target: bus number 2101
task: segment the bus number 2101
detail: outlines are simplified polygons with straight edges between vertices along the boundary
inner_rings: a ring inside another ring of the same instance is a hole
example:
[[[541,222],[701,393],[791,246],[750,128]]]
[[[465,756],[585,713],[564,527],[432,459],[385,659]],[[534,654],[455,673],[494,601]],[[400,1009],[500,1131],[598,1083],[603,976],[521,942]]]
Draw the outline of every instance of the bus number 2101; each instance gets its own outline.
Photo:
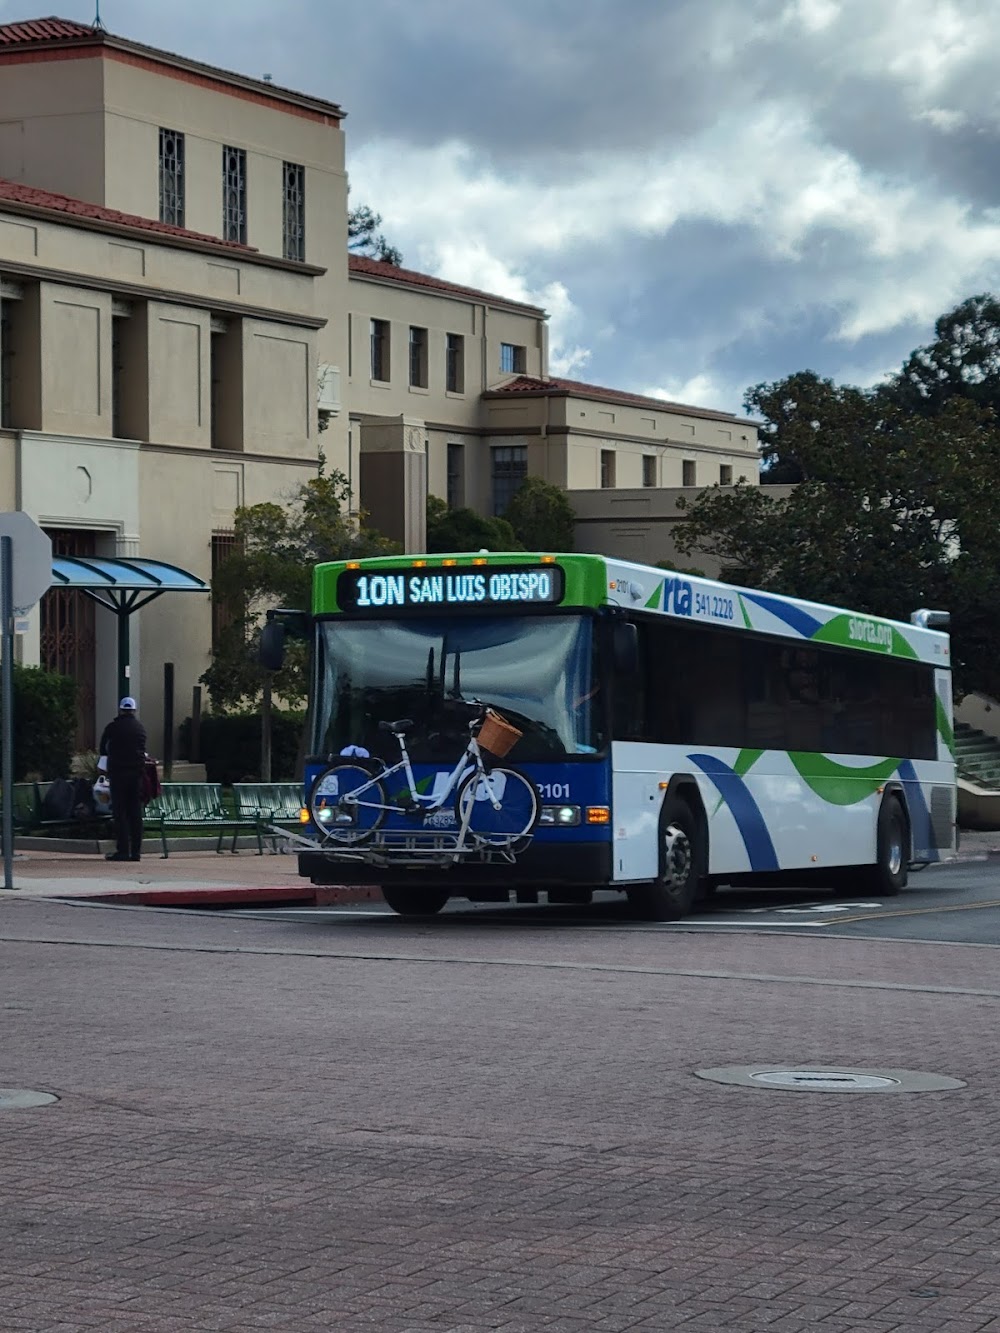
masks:
[[[570,783],[538,783],[538,788],[541,798],[548,800],[568,800],[570,796]]]

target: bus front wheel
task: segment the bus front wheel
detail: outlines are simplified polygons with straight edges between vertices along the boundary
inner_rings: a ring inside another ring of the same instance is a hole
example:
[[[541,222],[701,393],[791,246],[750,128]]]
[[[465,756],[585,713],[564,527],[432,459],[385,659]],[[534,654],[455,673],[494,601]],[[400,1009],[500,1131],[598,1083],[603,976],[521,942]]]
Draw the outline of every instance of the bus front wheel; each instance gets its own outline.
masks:
[[[427,887],[400,888],[383,887],[382,896],[389,907],[398,914],[411,917],[436,915],[444,907],[451,895],[446,891]]]
[[[662,808],[659,823],[659,875],[651,884],[634,886],[626,890],[633,915],[644,920],[669,921],[681,919],[691,911],[701,876],[697,819],[690,806],[678,797],[668,797]]]
[[[878,818],[876,836],[876,862],[868,871],[868,887],[870,891],[885,896],[895,896],[905,888],[908,880],[909,836],[907,821],[899,800],[894,796],[888,796],[881,805]]]

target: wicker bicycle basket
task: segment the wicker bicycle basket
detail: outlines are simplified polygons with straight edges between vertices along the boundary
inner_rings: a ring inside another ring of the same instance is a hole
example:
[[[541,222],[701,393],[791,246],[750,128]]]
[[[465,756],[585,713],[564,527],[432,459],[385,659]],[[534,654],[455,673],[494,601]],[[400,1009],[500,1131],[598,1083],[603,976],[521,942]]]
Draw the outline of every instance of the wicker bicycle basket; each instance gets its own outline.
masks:
[[[522,732],[508,722],[494,710],[488,709],[484,720],[479,731],[477,739],[480,746],[499,758],[506,756],[522,736]]]

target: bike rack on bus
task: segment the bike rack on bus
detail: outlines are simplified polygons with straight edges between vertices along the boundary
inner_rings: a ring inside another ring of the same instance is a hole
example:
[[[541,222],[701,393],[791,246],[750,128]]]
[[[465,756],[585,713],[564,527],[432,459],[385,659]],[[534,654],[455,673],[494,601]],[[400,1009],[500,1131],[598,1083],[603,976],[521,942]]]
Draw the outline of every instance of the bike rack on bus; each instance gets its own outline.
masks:
[[[516,864],[517,855],[532,841],[532,834],[519,835],[502,846],[469,841],[466,828],[454,831],[430,830],[379,829],[361,845],[337,844],[331,840],[321,841],[278,826],[269,826],[268,833],[283,837],[300,849],[319,853],[332,861],[390,867],[448,866],[454,864]]]

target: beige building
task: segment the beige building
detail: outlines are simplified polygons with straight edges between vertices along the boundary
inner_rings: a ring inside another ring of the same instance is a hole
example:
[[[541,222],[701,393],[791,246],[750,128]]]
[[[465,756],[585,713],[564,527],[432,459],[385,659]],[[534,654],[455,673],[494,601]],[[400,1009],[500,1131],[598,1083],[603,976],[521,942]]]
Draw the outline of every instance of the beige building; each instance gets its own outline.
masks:
[[[427,494],[488,514],[499,513],[529,472],[585,497],[590,518],[625,494],[664,498],[677,489],[758,478],[756,428],[740,418],[549,377],[545,311],[348,253],[343,113],[337,105],[149,48],[78,23],[45,19],[0,26],[0,510],[23,509],[51,534],[56,552],[81,556],[140,556],[174,563],[207,582],[228,549],[235,508],[283,496],[316,472],[320,455],[347,474],[356,500],[386,534],[420,550]],[[32,616],[20,646],[23,659],[68,671],[81,682],[81,744],[91,743],[115,702],[116,621],[76,593],[52,591]],[[214,620],[206,594],[166,595],[132,619],[132,687],[159,750],[164,662],[174,662],[176,716],[188,713],[192,688],[210,661]]]

